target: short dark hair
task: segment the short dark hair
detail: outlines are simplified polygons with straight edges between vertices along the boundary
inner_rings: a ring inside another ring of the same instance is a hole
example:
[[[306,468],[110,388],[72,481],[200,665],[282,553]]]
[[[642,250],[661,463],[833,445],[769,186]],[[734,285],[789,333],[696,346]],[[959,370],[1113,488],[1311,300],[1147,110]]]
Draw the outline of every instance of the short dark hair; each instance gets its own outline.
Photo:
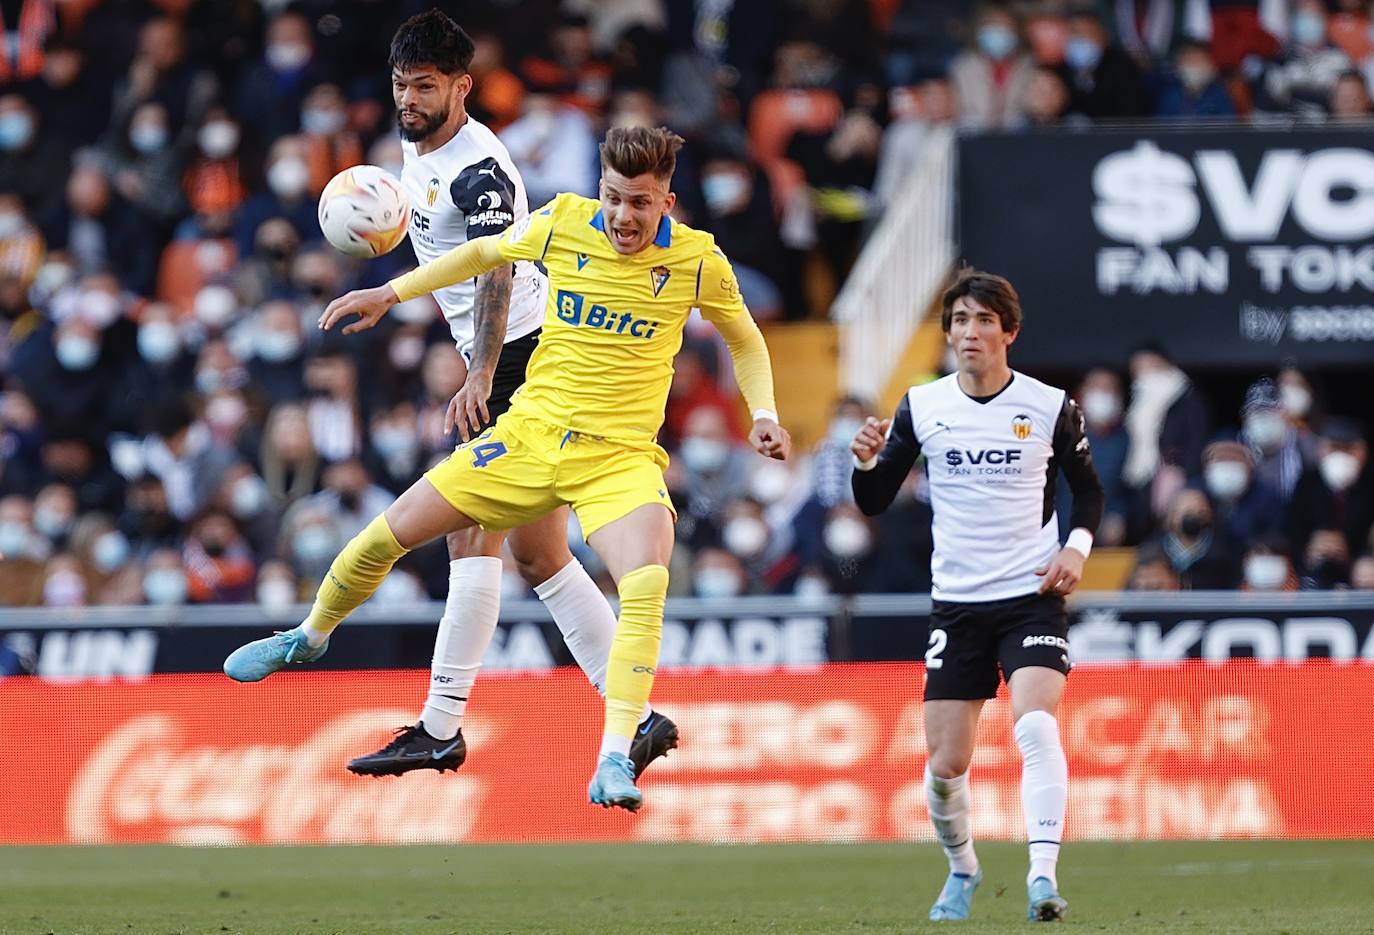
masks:
[[[474,40],[452,19],[437,8],[408,18],[397,30],[391,42],[389,64],[393,70],[406,70],[430,64],[446,75],[462,74],[467,72],[475,52]]]
[[[604,142],[599,145],[600,160],[603,168],[610,168],[627,177],[634,177],[650,172],[661,181],[670,179],[676,168],[676,156],[684,143],[684,139],[665,127],[618,127],[608,131]]]
[[[999,315],[1003,332],[1013,332],[1020,328],[1022,321],[1022,312],[1018,293],[1006,278],[966,266],[958,272],[954,281],[943,294],[941,322],[943,332],[948,332],[951,326],[953,306],[957,299],[967,296]]]

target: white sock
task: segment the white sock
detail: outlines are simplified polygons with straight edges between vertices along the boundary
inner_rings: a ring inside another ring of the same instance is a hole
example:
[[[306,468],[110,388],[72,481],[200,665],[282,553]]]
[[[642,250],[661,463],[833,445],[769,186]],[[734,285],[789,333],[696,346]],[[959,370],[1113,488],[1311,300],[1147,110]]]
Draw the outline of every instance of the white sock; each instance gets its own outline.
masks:
[[[604,734],[599,757],[603,757],[611,753],[618,753],[628,757],[631,745],[631,738],[616,734]]]
[[[1047,877],[1057,890],[1056,868],[1062,837],[1066,806],[1068,769],[1055,717],[1048,712],[1036,710],[1023,715],[1015,724],[1015,738],[1023,758],[1022,799],[1029,846],[1030,867],[1027,879],[1028,884],[1037,877]]]
[[[974,849],[969,814],[970,800],[967,772],[959,776],[947,779],[934,776],[927,765],[924,778],[929,812],[932,824],[948,860],[952,872],[971,876],[979,871],[979,863]]]
[[[606,598],[578,560],[574,558],[550,578],[534,587],[534,591],[550,612],[574,658],[598,692],[604,696],[605,677],[610,649],[617,625],[617,619]],[[641,723],[652,711],[647,701],[641,716]]]
[[[321,631],[310,625],[309,621],[300,625],[299,628],[306,638],[309,645],[313,648],[317,648],[322,645],[329,639],[331,631]]]
[[[501,559],[495,557],[475,556],[451,561],[449,588],[443,615],[440,620],[432,659],[430,688],[420,719],[427,733],[439,739],[449,739],[455,736],[461,725],[468,697],[496,627],[499,615],[502,571]]]

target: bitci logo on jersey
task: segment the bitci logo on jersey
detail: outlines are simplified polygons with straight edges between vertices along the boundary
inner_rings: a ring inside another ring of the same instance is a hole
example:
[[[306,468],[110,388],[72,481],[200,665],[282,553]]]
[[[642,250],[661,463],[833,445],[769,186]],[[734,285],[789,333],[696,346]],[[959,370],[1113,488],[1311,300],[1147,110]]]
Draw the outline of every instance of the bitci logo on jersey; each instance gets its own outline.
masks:
[[[437,178],[431,178],[428,184],[426,194],[426,199],[427,205],[432,207],[436,200],[440,185],[440,180]]]
[[[1026,414],[1022,413],[1015,416],[1012,421],[1012,430],[1015,438],[1019,440],[1026,440],[1029,436],[1031,432],[1032,424],[1030,417]]]
[[[635,338],[652,339],[658,323],[636,317],[630,312],[615,313],[602,305],[594,304],[583,314],[585,298],[580,294],[559,290],[555,296],[557,318],[571,326],[592,328],[620,334],[628,333]]]

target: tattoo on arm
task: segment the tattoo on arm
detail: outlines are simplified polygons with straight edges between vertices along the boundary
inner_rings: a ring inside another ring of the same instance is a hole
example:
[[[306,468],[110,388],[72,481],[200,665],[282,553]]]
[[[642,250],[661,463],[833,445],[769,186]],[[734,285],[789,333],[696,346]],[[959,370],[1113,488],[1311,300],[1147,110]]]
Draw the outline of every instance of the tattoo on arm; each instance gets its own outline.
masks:
[[[505,340],[513,280],[513,265],[504,264],[478,277],[473,314],[474,318],[474,337],[470,370],[494,370]]]

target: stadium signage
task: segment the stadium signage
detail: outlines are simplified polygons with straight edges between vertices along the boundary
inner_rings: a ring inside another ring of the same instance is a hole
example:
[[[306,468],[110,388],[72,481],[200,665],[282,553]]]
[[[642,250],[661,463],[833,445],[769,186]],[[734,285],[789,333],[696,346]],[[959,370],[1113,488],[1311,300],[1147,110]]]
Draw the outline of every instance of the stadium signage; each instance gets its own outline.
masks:
[[[1004,273],[1016,283],[1029,313],[1065,326],[1026,332],[1018,342],[1018,360],[1041,366],[1082,366],[1085,360],[1118,360],[1141,341],[1161,341],[1184,363],[1269,363],[1279,354],[1310,363],[1366,360],[1374,343],[1374,163],[1366,130],[1304,128],[1303,133],[1237,130],[1148,131],[969,137],[961,142],[962,252],[972,263]],[[1006,173],[1007,164],[1023,165],[1025,172]]]

